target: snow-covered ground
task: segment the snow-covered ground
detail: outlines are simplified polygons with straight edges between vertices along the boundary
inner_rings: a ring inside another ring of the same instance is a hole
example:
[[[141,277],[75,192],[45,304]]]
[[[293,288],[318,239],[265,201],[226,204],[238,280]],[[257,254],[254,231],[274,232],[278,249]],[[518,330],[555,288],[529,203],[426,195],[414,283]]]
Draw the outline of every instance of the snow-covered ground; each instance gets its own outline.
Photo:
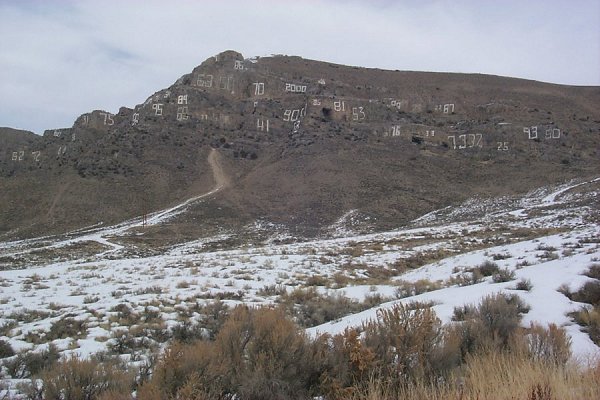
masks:
[[[141,221],[136,219],[108,228],[92,227],[62,236],[15,242],[0,243],[0,260],[20,259],[19,268],[0,270],[0,339],[9,343],[15,351],[40,351],[53,342],[62,353],[86,356],[109,349],[123,331],[148,326],[151,319],[154,327],[167,330],[185,320],[201,320],[198,307],[215,299],[222,299],[229,304],[273,304],[279,298],[274,288],[288,291],[317,284],[321,293],[340,293],[359,301],[378,293],[386,303],[309,329],[309,334],[336,333],[374,318],[378,309],[415,301],[433,302],[436,313],[445,323],[450,321],[454,307],[478,302],[487,295],[499,292],[518,294],[531,308],[522,321],[525,327],[532,322],[564,326],[571,337],[573,354],[577,359],[600,355],[600,350],[567,314],[585,305],[571,301],[557,289],[564,285],[575,291],[591,278],[581,275],[591,264],[600,263],[599,180],[575,182],[554,188],[543,188],[522,198],[476,199],[424,215],[407,228],[388,232],[279,245],[266,241],[264,245],[225,251],[206,251],[206,244],[229,237],[205,238],[171,247],[154,256],[131,256],[132,252],[116,239],[131,234],[131,229],[140,227]],[[490,277],[471,285],[459,286],[460,277],[487,260],[514,272],[514,280],[495,284]],[[84,321],[85,328],[78,338],[64,337],[48,339],[53,326],[66,318],[71,321]],[[423,280],[433,281],[439,289],[400,299],[395,297],[397,287]],[[62,248],[67,253],[74,244],[95,245],[98,250],[95,254],[68,258],[55,256]],[[189,201],[150,216],[147,222],[160,223],[165,218],[185,211]],[[350,232],[342,225],[353,216],[351,211],[332,227],[331,232]],[[519,280],[530,280],[532,288],[528,291],[514,289]],[[124,304],[135,318],[123,317]],[[39,262],[43,252],[48,250],[49,258]],[[35,266],[27,265],[28,256],[35,260]],[[268,229],[268,222],[260,222],[260,229]]]

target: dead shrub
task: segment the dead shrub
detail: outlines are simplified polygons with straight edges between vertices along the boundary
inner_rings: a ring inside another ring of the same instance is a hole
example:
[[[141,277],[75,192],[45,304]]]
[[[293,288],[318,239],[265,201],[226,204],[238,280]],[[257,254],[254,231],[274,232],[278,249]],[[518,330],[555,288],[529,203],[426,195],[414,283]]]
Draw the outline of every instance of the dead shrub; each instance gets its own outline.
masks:
[[[185,342],[191,342],[197,339],[206,339],[213,340],[227,318],[229,311],[229,307],[222,300],[213,300],[209,302],[198,302],[178,312],[183,319],[183,322],[173,327],[171,332],[174,339]],[[187,299],[190,301],[195,299]]]
[[[364,341],[365,345],[373,351],[383,375],[395,380],[397,384],[403,384],[430,376],[433,372],[432,367],[432,356],[441,344],[441,323],[431,308],[419,308],[410,310],[402,304],[398,304],[389,309],[380,310],[377,314],[377,321],[371,321],[364,325],[365,336]]]
[[[503,269],[498,269],[498,271],[492,275],[492,281],[495,283],[509,282],[515,279],[515,275],[514,271],[510,270],[507,268],[501,268]]]
[[[202,328],[199,324],[195,324],[188,320],[184,320],[184,321],[177,325],[171,328],[172,329],[171,334],[173,339],[179,342],[188,343],[192,343],[198,340],[203,339],[207,339],[208,335],[205,329]]]
[[[304,334],[290,321],[286,319],[282,310],[259,309],[253,310],[243,307],[237,307],[215,340],[217,372],[230,377],[230,386],[241,398],[256,399],[279,398],[301,398],[306,395],[307,381],[311,367],[309,357],[309,343]]]
[[[503,350],[515,347],[515,338],[519,333],[519,325],[521,318],[521,314],[528,311],[527,306],[515,295],[496,294],[483,298],[477,307],[469,305],[454,308],[453,320],[463,322],[447,327],[448,335],[458,337],[461,357],[463,361],[470,355]]]
[[[515,287],[516,290],[530,291],[533,287],[533,286],[530,280],[528,279],[522,279],[518,281]]]
[[[273,284],[271,285],[266,285],[261,288],[258,289],[256,293],[257,295],[266,297],[273,296],[279,296],[285,293],[287,288],[283,285],[279,285]]]
[[[572,294],[572,293],[568,284],[564,283],[557,288],[557,291],[570,299]]]
[[[600,280],[600,264],[591,264],[588,269],[584,274],[585,275],[591,278]]]
[[[534,361],[538,361],[560,365],[565,365],[571,356],[571,341],[564,328],[558,328],[555,324],[551,324],[546,328],[536,324],[531,324],[527,334],[525,338],[528,352]]]
[[[346,399],[357,393],[359,389],[367,383],[373,374],[377,374],[380,367],[377,363],[376,356],[372,349],[368,347],[360,337],[360,331],[348,328],[341,334],[333,336],[323,335],[316,340],[315,347],[325,349],[322,363],[323,366],[319,381],[320,394],[329,399]]]
[[[312,275],[306,280],[305,285],[308,286],[329,286],[330,281],[328,277],[319,275]]]
[[[107,344],[108,349],[115,354],[133,354],[136,352],[151,349],[155,343],[152,339],[152,335],[146,335],[147,331],[141,327],[137,327],[134,329],[121,329],[113,331],[111,340]]]
[[[200,341],[190,345],[186,345],[176,342],[167,348],[160,357],[151,380],[140,388],[140,393],[148,393],[140,398],[156,398],[161,399],[176,395],[176,394],[195,373],[203,379],[197,379],[198,383],[206,382],[210,382],[212,377],[209,366],[213,360],[214,352],[213,345],[209,342],[204,342]]]
[[[354,244],[349,247],[343,250],[342,253],[345,254],[349,255],[352,257],[360,257],[364,254],[364,250],[362,246],[358,244]]]
[[[18,327],[18,322],[13,320],[9,320],[0,324],[0,336],[11,336],[11,332],[17,325]]]
[[[121,303],[109,309],[112,312],[116,312],[116,316],[111,316],[111,322],[117,322],[121,325],[125,325],[129,326],[134,325],[140,322],[141,316],[132,309],[129,304],[125,303]]]
[[[487,296],[483,299],[478,307],[475,318],[481,321],[483,329],[493,338],[500,341],[504,346],[508,345],[510,339],[519,326],[521,318],[521,314],[528,312],[528,308],[517,295],[509,295],[498,294]]]
[[[51,326],[50,331],[46,334],[45,339],[48,341],[52,341],[58,339],[71,338],[75,339],[79,338],[83,338],[87,336],[87,325],[85,321],[79,320],[70,317],[66,317],[54,322]]]
[[[234,309],[213,342],[200,341],[190,346],[176,343],[169,347],[159,362],[152,380],[140,390],[152,394],[159,389],[163,397],[174,396],[181,398],[222,398],[234,396],[243,399],[256,399],[307,398],[311,387],[316,386],[318,374],[309,372],[315,367],[311,362],[311,352],[310,343],[303,333],[290,320],[286,319],[282,310],[262,309],[251,309],[240,306]]]
[[[575,321],[575,322],[583,327],[583,331],[587,333],[593,342],[600,346],[600,306],[595,306],[591,308],[583,307],[580,311],[569,314]]]
[[[15,379],[19,379],[28,378],[49,367],[55,363],[60,357],[58,349],[54,344],[50,343],[46,349],[36,352],[30,351],[18,353],[14,358],[6,360],[3,364],[8,374]]]
[[[3,340],[0,340],[0,359],[11,357],[15,354],[14,351],[9,343]]]
[[[468,286],[476,284],[482,282],[484,277],[477,268],[470,272],[465,272],[456,276],[452,276],[446,281],[446,285],[450,286],[454,285],[463,286]]]
[[[300,326],[305,327],[310,327],[322,324],[363,310],[369,306],[350,299],[338,293],[332,295],[319,293],[315,288],[310,288],[306,289],[296,289],[289,293],[282,294],[277,301],[282,304],[287,311]]]
[[[454,307],[452,321],[464,321],[475,317],[477,311],[475,305],[466,304],[461,306]]]
[[[72,357],[57,363],[52,367],[42,372],[40,377],[43,399],[50,399],[88,400],[97,399],[102,395],[112,394],[114,399],[117,395],[121,398],[130,394],[134,386],[135,374],[128,371],[124,364],[115,362],[106,362],[100,363],[94,360],[82,360]]]
[[[590,281],[585,283],[578,291],[571,293],[570,299],[574,301],[596,305],[600,305],[600,281],[596,280],[594,281]]]
[[[395,261],[392,266],[393,272],[393,276],[401,275],[402,274],[409,270],[415,269],[427,264],[433,262],[443,259],[453,254],[449,251],[439,249],[428,252],[419,252],[406,258],[401,258]]]
[[[418,295],[424,293],[441,289],[441,284],[437,282],[433,282],[427,279],[422,279],[414,282],[402,281],[398,281],[398,286],[395,291],[395,296],[399,299]]]
[[[478,270],[481,274],[481,275],[485,277],[494,275],[494,274],[498,273],[499,269],[498,265],[495,262],[487,260],[474,269]]]

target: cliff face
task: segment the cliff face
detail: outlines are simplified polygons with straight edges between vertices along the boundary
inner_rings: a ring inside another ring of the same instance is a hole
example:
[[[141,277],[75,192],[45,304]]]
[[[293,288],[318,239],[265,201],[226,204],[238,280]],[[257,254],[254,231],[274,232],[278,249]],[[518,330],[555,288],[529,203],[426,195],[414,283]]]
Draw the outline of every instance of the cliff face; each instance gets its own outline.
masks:
[[[250,59],[230,50],[207,60],[168,88],[158,91],[133,109],[122,108],[115,114],[97,110],[80,116],[71,128],[46,131],[43,136],[1,127],[0,132],[0,205],[0,234],[5,239],[60,232],[98,223],[112,223],[169,206],[210,190],[216,184],[207,158],[212,148],[217,148],[229,186],[170,222],[168,229],[190,238],[223,228],[235,228],[258,219],[278,223],[307,236],[314,235],[352,209],[358,226],[367,229],[392,228],[434,209],[475,196],[510,194],[565,180],[597,175],[600,170],[600,88],[562,86],[495,76],[387,71],[344,66],[284,56]]]

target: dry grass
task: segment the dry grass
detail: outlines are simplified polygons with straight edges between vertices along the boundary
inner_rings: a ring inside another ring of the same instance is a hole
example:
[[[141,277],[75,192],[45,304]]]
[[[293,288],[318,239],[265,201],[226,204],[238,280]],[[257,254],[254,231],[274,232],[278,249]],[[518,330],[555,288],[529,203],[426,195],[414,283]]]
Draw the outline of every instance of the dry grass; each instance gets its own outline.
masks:
[[[586,369],[576,365],[560,366],[533,361],[525,356],[506,353],[489,353],[491,354],[470,357],[461,372],[454,374],[448,381],[435,384],[421,382],[396,390],[378,381],[371,381],[367,388],[351,397],[352,400],[446,400],[450,399],[465,400],[588,400],[600,398],[600,362]]]

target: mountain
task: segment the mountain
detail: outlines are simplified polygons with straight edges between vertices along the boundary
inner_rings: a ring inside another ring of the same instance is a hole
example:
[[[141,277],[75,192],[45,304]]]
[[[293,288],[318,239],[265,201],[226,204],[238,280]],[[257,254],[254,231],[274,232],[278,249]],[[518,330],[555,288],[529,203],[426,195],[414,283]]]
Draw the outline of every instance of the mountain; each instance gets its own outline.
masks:
[[[600,88],[567,86],[486,75],[389,71],[346,66],[285,56],[246,59],[235,51],[226,51],[203,62],[168,88],[156,92],[133,109],[124,107],[115,114],[98,110],[79,116],[71,128],[48,130],[42,135],[0,127],[0,205],[0,239],[11,239],[66,232],[92,225],[107,225],[160,210],[206,194],[201,201],[186,202],[186,212],[175,215],[166,223],[147,226],[141,240],[150,243],[171,243],[226,232],[260,226],[275,226],[295,236],[312,237],[326,234],[336,221],[362,232],[394,228],[428,212],[478,196],[482,198],[525,193],[531,189],[576,178],[597,177],[600,165]]]

